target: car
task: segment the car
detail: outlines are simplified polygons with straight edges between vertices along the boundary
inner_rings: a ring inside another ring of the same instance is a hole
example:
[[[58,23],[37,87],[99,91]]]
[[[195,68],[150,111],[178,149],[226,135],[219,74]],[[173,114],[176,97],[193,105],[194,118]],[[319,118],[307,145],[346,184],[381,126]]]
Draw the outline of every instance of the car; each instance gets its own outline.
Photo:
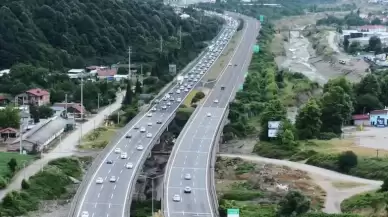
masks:
[[[163,110],[167,109],[167,106],[163,105],[162,108]]]
[[[190,89],[193,87],[190,85],[188,85],[187,88]]]
[[[234,64],[234,66],[237,66],[237,64]]]
[[[193,81],[196,82],[199,80],[195,78]]]
[[[159,104],[159,100],[157,98],[154,102],[155,104]]]
[[[214,103],[218,103],[219,102],[217,98],[216,100],[215,98]]]
[[[173,103],[174,99],[175,98],[170,98],[170,102],[171,100]]]
[[[154,107],[150,110],[154,112],[157,111],[156,107]]]
[[[141,145],[139,145],[135,148],[140,151],[144,149],[145,148]]]
[[[184,90],[184,86],[180,86],[179,90],[180,88],[180,90]]]
[[[184,91],[187,92],[190,90],[186,88]]]
[[[168,101],[167,106],[171,106],[171,102],[169,102]]]
[[[181,199],[180,195],[176,194],[173,196],[173,201],[176,202],[180,202],[181,200]]]
[[[147,116],[148,117],[152,117],[152,113],[148,113]]]
[[[134,129],[139,129],[139,126],[136,125],[135,127],[134,125]]]
[[[132,135],[131,134],[127,134],[126,137],[127,138],[132,138]]]
[[[181,98],[177,98],[177,102],[181,102],[183,100]]]
[[[131,162],[127,162],[129,163],[126,163],[125,167],[128,169],[132,169],[133,168],[133,164]]]
[[[211,113],[207,113],[207,117],[211,117]]]
[[[121,153],[121,149],[120,148],[116,148],[114,152],[117,153],[115,154]]]
[[[115,176],[111,176],[109,180],[111,182],[116,182],[116,177]]]
[[[163,101],[167,101],[167,98],[165,97],[163,97]]]
[[[81,215],[81,217],[89,217],[89,213],[87,211],[83,211]]]
[[[155,123],[160,124],[162,124],[162,122],[163,121],[159,120]]]
[[[113,164],[113,160],[107,160],[107,162],[105,163],[109,164]]]
[[[153,137],[152,136],[152,134],[151,133],[147,133],[146,137],[149,138]]]
[[[146,131],[145,127],[141,127],[140,130],[141,133],[147,132]]]
[[[152,122],[150,122],[146,124],[149,126],[152,126]]]
[[[102,184],[103,182],[103,178],[102,177],[98,177],[96,180],[96,184]]]
[[[188,186],[184,188],[184,193],[191,193],[191,188]]]
[[[191,180],[191,174],[187,173],[186,173],[184,177],[185,180]]]
[[[225,86],[221,86],[221,90],[224,90],[225,88]]]
[[[179,90],[177,90],[176,93],[179,94],[182,92]]]
[[[126,159],[127,158],[127,154],[128,153],[125,152],[121,153],[120,159],[121,158],[122,159]]]

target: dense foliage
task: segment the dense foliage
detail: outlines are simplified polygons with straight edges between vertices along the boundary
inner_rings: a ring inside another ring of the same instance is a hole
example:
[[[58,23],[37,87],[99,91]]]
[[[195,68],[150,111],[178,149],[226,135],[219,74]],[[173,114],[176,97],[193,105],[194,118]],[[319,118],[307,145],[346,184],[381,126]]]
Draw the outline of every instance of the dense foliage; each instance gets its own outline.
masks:
[[[29,63],[53,69],[61,69],[65,67],[84,67],[87,62],[98,65],[115,63],[126,59],[128,47],[132,46],[133,62],[139,62],[146,63],[155,74],[162,72],[171,61],[180,65],[185,63],[205,46],[202,41],[208,40],[214,37],[219,27],[220,20],[204,18],[198,23],[195,18],[200,17],[200,12],[190,13],[194,18],[182,19],[174,12],[172,8],[156,1],[111,1],[107,0],[95,1],[86,0],[80,1],[73,0],[65,1],[37,0],[29,1],[25,0],[19,1],[6,0],[0,2],[0,57],[1,61],[0,68],[8,68],[18,62]],[[160,38],[163,38],[164,50],[159,52]],[[181,29],[182,35],[182,44],[179,43],[179,35]]]

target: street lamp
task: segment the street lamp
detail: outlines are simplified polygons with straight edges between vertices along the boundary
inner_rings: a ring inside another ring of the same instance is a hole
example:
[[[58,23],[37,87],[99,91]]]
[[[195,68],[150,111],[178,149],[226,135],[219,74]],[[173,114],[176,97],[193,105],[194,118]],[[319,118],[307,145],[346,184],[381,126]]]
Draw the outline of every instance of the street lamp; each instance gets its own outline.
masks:
[[[154,179],[160,178],[161,177],[165,175],[163,174],[155,176],[149,177],[151,176],[140,175],[140,177],[143,177],[147,179],[151,179],[151,198],[152,206],[151,204],[152,208],[151,207],[152,211],[152,217],[154,217]]]

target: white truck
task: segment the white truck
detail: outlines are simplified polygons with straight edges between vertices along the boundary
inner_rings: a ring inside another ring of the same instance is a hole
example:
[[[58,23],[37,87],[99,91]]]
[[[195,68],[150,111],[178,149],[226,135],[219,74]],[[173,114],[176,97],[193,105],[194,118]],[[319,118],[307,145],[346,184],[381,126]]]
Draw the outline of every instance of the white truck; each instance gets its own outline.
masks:
[[[184,81],[184,77],[182,76],[178,76],[177,79],[177,83],[180,85],[182,85],[183,81]]]

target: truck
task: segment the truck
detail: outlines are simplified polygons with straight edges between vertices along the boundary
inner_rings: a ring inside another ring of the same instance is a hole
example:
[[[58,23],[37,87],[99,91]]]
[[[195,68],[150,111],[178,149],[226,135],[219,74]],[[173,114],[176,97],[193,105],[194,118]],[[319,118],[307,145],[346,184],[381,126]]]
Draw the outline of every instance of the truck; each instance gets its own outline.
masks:
[[[180,86],[183,82],[184,80],[184,77],[182,76],[178,76],[177,78],[177,82]]]

